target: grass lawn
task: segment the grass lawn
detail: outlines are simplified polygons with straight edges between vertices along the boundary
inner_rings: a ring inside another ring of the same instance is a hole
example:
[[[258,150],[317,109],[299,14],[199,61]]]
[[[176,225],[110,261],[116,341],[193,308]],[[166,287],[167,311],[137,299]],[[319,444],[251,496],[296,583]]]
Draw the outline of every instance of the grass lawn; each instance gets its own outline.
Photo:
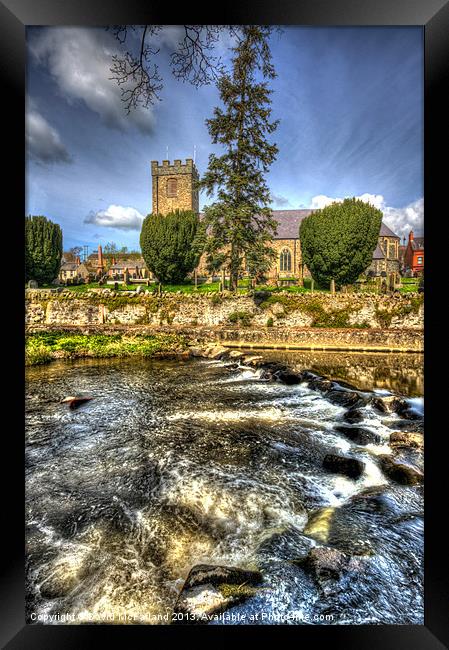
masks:
[[[186,282],[175,285],[162,285],[162,292],[167,293],[181,292],[188,294],[201,293],[199,294],[218,292],[220,288],[220,282],[206,283],[199,283],[196,289],[192,282]],[[256,291],[270,291],[274,293],[284,292],[293,293],[304,293],[311,292],[311,278],[304,278],[304,286],[295,284],[276,287],[275,285],[257,285]],[[100,285],[94,281],[94,283],[75,285],[70,285],[63,288],[76,293],[84,293],[91,289],[100,288],[107,288],[114,290],[114,284]],[[419,278],[402,278],[400,293],[418,292]],[[373,282],[368,282],[358,286],[355,293],[378,293],[378,285]],[[245,294],[250,288],[249,280],[246,278],[239,281],[238,293]],[[139,285],[137,284],[118,284],[118,291],[135,291]],[[145,285],[141,285],[145,291],[156,292],[158,288],[158,284],[152,284],[149,286]],[[330,293],[330,289],[319,288],[315,282],[314,291],[322,293]],[[42,285],[41,288],[54,289],[54,285]]]

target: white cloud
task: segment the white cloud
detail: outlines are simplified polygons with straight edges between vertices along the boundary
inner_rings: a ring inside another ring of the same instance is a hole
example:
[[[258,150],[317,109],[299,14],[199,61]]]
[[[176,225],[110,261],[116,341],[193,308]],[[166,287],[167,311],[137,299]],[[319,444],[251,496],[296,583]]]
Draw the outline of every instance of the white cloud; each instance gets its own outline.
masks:
[[[119,48],[119,44],[111,33],[98,28],[66,27],[48,27],[34,34],[30,43],[30,52],[38,62],[48,66],[49,72],[57,84],[60,91],[68,101],[82,100],[93,112],[94,110],[109,127],[125,130],[131,125],[138,127],[142,132],[150,132],[154,125],[154,117],[150,109],[139,107],[127,115],[121,97],[121,88],[111,78],[112,55],[122,52]]]
[[[384,217],[384,221],[401,239],[405,236],[408,239],[408,233],[412,230],[417,234],[422,234],[424,226],[424,199],[420,198],[404,207],[398,208],[387,206],[383,195],[377,194],[364,193],[362,195],[355,197],[369,203],[383,212]],[[313,209],[320,209],[334,202],[340,202],[349,197],[340,197],[334,198],[323,195],[317,195],[312,198],[310,207]]]
[[[289,199],[281,195],[279,195],[271,194],[270,198],[272,203],[277,207],[283,208],[282,207],[290,206],[291,205]]]
[[[86,223],[90,223],[105,227],[123,230],[140,230],[144,216],[134,208],[111,204],[106,210],[102,210],[95,212],[91,211],[84,221]]]
[[[408,238],[410,230],[414,231],[415,235],[423,235],[424,231],[424,199],[421,198],[402,208],[397,208],[387,207],[383,210],[385,221],[395,233],[402,237]]]
[[[31,108],[26,112],[26,138],[27,152],[29,157],[34,160],[41,163],[46,163],[71,162],[71,158],[61,139],[60,135],[31,104]]]

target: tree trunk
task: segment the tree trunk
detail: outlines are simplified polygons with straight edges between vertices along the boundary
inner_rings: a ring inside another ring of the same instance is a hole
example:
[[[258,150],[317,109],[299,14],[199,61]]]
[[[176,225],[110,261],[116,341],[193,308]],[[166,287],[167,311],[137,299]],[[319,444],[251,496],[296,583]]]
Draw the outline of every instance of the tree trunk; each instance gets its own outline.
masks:
[[[225,291],[226,287],[226,279],[225,270],[223,267],[221,274],[222,275],[221,282],[221,291]]]
[[[312,277],[311,282],[311,292],[313,295],[314,291],[314,280]]]
[[[238,288],[239,264],[238,252],[234,244],[232,244],[231,247],[230,275],[230,290],[236,292]]]
[[[335,282],[333,278],[330,283],[330,290],[332,294],[335,294]]]
[[[198,286],[198,272],[196,268],[195,267],[194,274],[194,284],[196,290]]]

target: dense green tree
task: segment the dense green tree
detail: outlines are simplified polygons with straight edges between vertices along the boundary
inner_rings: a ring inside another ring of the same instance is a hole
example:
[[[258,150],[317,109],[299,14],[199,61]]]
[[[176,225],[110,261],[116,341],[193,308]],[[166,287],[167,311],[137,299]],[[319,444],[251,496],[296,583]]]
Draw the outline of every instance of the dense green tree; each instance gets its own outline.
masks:
[[[299,234],[303,259],[315,281],[322,286],[328,286],[333,279],[337,288],[355,282],[361,273],[366,270],[372,260],[372,256],[377,244],[382,220],[382,212],[366,202],[352,198],[339,202],[335,202],[325,208],[316,211],[303,220],[301,224]]]
[[[193,271],[197,265],[204,246],[204,230],[198,216],[195,212],[177,210],[166,215],[154,214],[148,215],[143,222],[140,237],[140,243],[142,254],[148,268],[161,283],[175,284],[183,281],[189,273]]]
[[[54,223],[43,216],[33,216],[29,215],[25,220],[25,281],[34,280],[41,284],[51,283],[58,275],[60,268],[62,253],[62,231],[59,225]]]
[[[231,289],[237,290],[239,274],[245,257],[261,264],[270,254],[268,243],[276,232],[276,225],[269,207],[270,195],[264,176],[275,159],[278,151],[277,146],[266,139],[276,129],[278,122],[270,122],[271,100],[267,81],[276,76],[271,60],[271,54],[268,42],[272,29],[268,26],[242,26],[241,35],[233,48],[232,73],[222,75],[217,85],[224,108],[214,108],[214,116],[206,121],[213,144],[219,144],[225,152],[221,155],[210,154],[208,168],[199,185],[210,196],[216,195],[216,201],[204,209],[205,219],[209,235],[206,248],[209,266],[215,266],[221,259],[221,265],[230,269]]]

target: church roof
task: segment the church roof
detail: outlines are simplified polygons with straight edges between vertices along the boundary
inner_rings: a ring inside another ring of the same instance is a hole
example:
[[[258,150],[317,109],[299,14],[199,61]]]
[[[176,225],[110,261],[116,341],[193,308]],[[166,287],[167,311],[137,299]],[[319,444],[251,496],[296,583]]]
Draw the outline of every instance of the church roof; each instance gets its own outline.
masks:
[[[299,238],[299,228],[303,219],[311,214],[314,211],[310,209],[293,209],[289,210],[273,210],[272,213],[274,219],[278,222],[277,233],[274,239],[295,239]]]
[[[385,255],[382,249],[378,243],[373,254],[373,260],[380,259],[385,259]]]
[[[275,240],[284,239],[299,239],[299,228],[302,221],[314,211],[313,209],[291,209],[289,210],[273,210],[272,213],[273,218],[278,222],[277,233],[274,238]],[[380,230],[379,236],[399,238],[383,221]],[[201,219],[205,215],[201,211],[200,215]]]
[[[383,222],[382,222],[380,231],[379,236],[389,237],[393,237],[397,239],[401,239]]]

